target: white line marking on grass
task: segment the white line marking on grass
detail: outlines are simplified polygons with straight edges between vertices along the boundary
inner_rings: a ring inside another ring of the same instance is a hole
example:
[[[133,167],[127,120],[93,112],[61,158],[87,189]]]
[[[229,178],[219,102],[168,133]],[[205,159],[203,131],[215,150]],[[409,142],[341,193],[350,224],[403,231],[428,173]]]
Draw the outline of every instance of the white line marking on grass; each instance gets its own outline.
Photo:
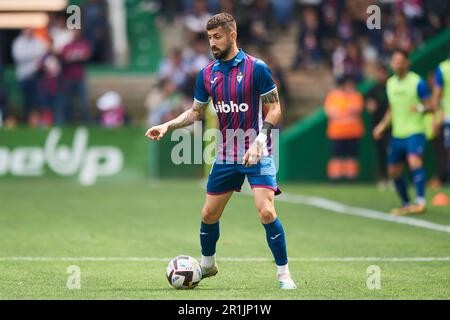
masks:
[[[296,204],[308,205],[324,209],[338,213],[343,214],[363,217],[372,219],[381,220],[423,228],[441,232],[450,233],[450,226],[438,224],[415,218],[400,216],[393,216],[383,212],[370,209],[349,206],[341,203],[324,198],[313,196],[306,196],[282,193],[277,199],[279,201]],[[247,192],[242,194],[248,194]]]
[[[111,262],[109,261],[124,262],[169,262],[172,258],[140,257],[39,257],[17,256],[15,257],[0,257],[0,261],[91,261],[98,262],[104,261]],[[342,262],[365,261],[405,262],[421,262],[444,261],[450,261],[450,257],[324,257],[302,258],[291,258],[288,259],[291,261],[318,262]],[[218,261],[249,262],[259,261],[264,262],[273,261],[273,258],[253,257],[218,257]]]

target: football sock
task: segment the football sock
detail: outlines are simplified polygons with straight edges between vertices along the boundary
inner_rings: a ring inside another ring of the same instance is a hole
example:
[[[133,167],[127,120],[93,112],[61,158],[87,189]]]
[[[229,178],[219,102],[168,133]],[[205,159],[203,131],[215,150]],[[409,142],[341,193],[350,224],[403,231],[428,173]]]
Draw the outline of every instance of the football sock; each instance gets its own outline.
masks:
[[[214,265],[215,261],[215,255],[209,256],[203,256],[202,254],[200,265],[204,267],[210,267]]]
[[[266,224],[262,224],[266,230],[266,238],[269,246],[275,259],[276,265],[281,266],[286,265],[288,261],[287,256],[286,244],[284,231],[280,220],[277,217],[272,223]]]
[[[394,181],[395,187],[397,192],[401,198],[403,206],[408,204],[410,200],[408,195],[407,188],[406,179],[405,181],[404,177],[399,177],[401,178],[394,179]]]
[[[425,202],[425,172],[424,168],[420,168],[418,169],[412,170],[412,174],[416,192],[417,203],[422,204]]]
[[[206,224],[201,221],[200,234],[201,252],[203,256],[208,257],[213,256],[216,251],[216,244],[220,236],[219,221],[213,224]]]
[[[290,274],[288,264],[284,264],[286,265],[280,265],[282,266],[277,265],[277,275],[279,275]]]

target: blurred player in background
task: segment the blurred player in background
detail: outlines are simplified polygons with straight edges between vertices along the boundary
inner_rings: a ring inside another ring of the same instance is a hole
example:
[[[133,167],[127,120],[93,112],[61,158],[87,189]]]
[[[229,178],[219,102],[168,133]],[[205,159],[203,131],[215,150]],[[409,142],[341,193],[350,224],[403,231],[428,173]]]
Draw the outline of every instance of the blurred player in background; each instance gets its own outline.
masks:
[[[199,72],[196,81],[193,107],[173,120],[151,128],[146,133],[147,137],[154,140],[160,140],[168,130],[184,127],[202,119],[211,97],[218,117],[220,130],[222,137],[218,147],[216,159],[208,178],[206,199],[202,214],[200,237],[202,252],[201,263],[203,278],[213,276],[219,271],[215,260],[216,244],[219,238],[219,220],[223,211],[233,192],[240,190],[246,176],[253,190],[255,202],[261,221],[266,231],[266,238],[276,262],[278,279],[281,289],[295,289],[296,285],[292,279],[289,271],[285,236],[282,225],[277,216],[274,206],[274,195],[281,193],[277,185],[275,165],[272,155],[272,143],[271,130],[280,121],[281,111],[277,88],[272,78],[270,70],[264,62],[249,55],[237,47],[237,34],[236,21],[230,14],[221,13],[211,17],[206,26],[210,46],[215,59]],[[243,143],[235,145],[234,140],[240,140],[239,133],[244,133]]]
[[[425,81],[417,74],[409,70],[409,61],[407,52],[398,49],[393,51],[391,58],[391,66],[394,73],[387,81],[387,93],[389,104],[389,109],[380,123],[374,128],[373,133],[375,139],[380,139],[387,128],[392,124],[392,137],[388,151],[388,173],[393,180],[398,194],[402,201],[402,206],[391,211],[395,215],[400,215],[412,213],[422,213],[426,211],[425,189],[426,179],[423,164],[423,155],[426,143],[424,113],[433,111],[429,91]],[[405,159],[412,174],[416,192],[416,203],[411,203],[408,193],[406,180],[403,173]]]
[[[435,78],[433,90],[433,104],[436,110],[439,110],[437,119],[441,120],[444,132],[444,140],[445,146],[448,151],[447,183],[450,183],[450,55],[445,61],[441,62],[435,71]],[[440,125],[440,123],[436,123],[436,125]]]

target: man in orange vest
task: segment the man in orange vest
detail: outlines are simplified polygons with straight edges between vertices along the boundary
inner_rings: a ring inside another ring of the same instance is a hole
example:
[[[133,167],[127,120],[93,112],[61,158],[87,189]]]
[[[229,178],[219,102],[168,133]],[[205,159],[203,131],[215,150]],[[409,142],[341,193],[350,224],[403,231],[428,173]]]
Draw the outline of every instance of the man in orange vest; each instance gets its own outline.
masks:
[[[358,142],[364,133],[364,125],[361,116],[364,106],[364,101],[363,96],[356,90],[356,80],[351,76],[347,75],[338,80],[338,87],[330,92],[327,96],[325,102],[325,109],[328,119],[327,137],[331,140],[332,150],[332,157],[328,163],[327,172],[330,179],[335,180],[346,178],[352,180],[356,179],[359,174],[359,164],[357,159],[358,151]]]

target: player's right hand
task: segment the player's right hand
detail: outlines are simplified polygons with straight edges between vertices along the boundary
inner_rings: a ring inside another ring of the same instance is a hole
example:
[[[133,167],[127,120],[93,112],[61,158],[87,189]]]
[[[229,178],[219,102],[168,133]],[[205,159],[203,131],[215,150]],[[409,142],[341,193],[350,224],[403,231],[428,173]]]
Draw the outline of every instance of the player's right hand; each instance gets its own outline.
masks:
[[[165,125],[164,124],[156,126],[155,126],[148,129],[145,135],[147,137],[150,139],[155,140],[159,140],[164,136],[168,129],[169,128]]]
[[[383,126],[379,124],[379,125],[376,126],[373,131],[373,136],[375,140],[378,140],[382,138],[383,134],[385,129],[384,126]]]

